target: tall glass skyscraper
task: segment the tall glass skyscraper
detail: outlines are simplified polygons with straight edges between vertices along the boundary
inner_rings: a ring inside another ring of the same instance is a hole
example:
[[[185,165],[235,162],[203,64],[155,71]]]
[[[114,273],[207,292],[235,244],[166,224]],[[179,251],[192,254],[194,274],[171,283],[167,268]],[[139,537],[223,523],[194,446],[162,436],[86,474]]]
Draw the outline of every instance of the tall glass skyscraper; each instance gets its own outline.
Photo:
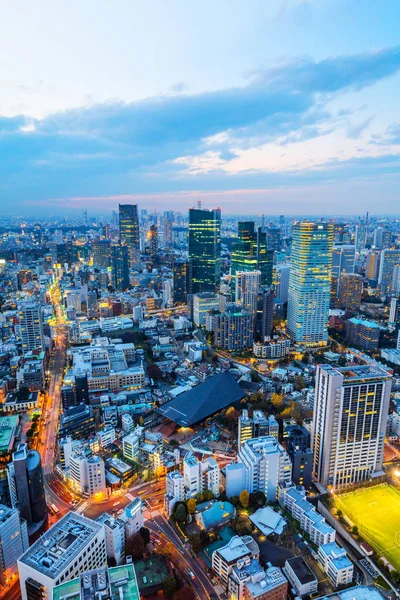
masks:
[[[219,285],[221,260],[220,256],[221,252],[221,212],[219,208],[214,210],[206,210],[198,208],[193,208],[189,210],[189,270],[190,268],[189,281],[190,293],[194,293],[210,291],[214,292]]]
[[[128,246],[120,243],[117,245],[112,246],[112,282],[115,289],[119,291],[125,291],[129,286],[129,265]]]
[[[123,205],[119,204],[119,225],[121,241],[125,243],[128,246],[129,256],[132,263],[138,255],[140,246],[139,237],[139,229],[138,206],[134,204],[129,204]]]
[[[312,344],[326,342],[328,337],[327,329],[328,325],[332,266],[333,223],[302,221],[294,224],[292,236],[291,263],[289,281],[288,313],[287,330],[293,341],[299,343]]]
[[[238,237],[233,247],[232,254],[231,274],[232,276],[232,289],[235,290],[236,271],[254,271],[259,270],[261,273],[261,286],[272,285],[273,255],[273,250],[267,250],[267,240],[266,233],[262,232],[261,227],[255,228],[255,223],[251,221],[247,222],[238,222]]]

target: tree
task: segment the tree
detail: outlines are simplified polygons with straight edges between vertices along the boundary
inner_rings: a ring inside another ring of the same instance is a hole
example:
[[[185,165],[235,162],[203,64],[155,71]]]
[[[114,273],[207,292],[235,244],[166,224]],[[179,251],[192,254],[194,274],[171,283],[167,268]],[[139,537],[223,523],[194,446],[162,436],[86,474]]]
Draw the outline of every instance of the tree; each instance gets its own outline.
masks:
[[[139,533],[141,536],[145,545],[149,544],[150,540],[150,531],[149,529],[145,527],[141,527],[139,531]]]
[[[303,376],[302,375],[298,375],[295,379],[294,387],[296,391],[301,391],[305,386],[305,381]]]
[[[239,536],[248,535],[252,532],[253,528],[252,524],[249,518],[245,515],[240,515],[234,519],[231,523],[233,529]]]
[[[253,495],[255,504],[261,507],[265,505],[266,501],[266,497],[264,493],[262,491],[258,490]]]
[[[283,408],[284,404],[284,396],[280,394],[276,393],[273,393],[271,396],[270,401],[273,406],[277,409],[279,410]]]
[[[336,512],[336,513],[339,518],[342,517],[343,513],[344,512],[340,509],[339,508]]]
[[[189,514],[194,514],[196,510],[196,502],[195,498],[190,498],[187,502],[186,504],[187,510]]]
[[[173,577],[169,577],[164,581],[163,586],[163,593],[165,598],[168,599],[172,599],[174,595],[177,590],[177,582],[175,578]]]
[[[137,560],[143,558],[143,554],[145,549],[145,545],[142,537],[139,533],[129,538],[126,542],[126,547],[125,549],[126,555],[131,555],[133,559]]]
[[[181,588],[173,595],[173,600],[194,600],[195,598],[195,594],[192,587],[186,586],[185,586]]]
[[[230,501],[233,505],[233,506],[237,507],[239,505],[240,501],[240,500],[239,496],[235,495],[231,497]]]
[[[195,497],[197,503],[200,503],[204,502],[204,495],[201,493],[197,493]]]
[[[239,497],[241,505],[244,507],[242,508],[247,508],[249,504],[249,492],[245,489],[246,490],[242,490]]]
[[[214,495],[211,490],[206,489],[203,494],[204,498],[204,501],[208,502],[214,498]]]
[[[160,380],[163,378],[163,374],[159,366],[155,364],[149,364],[147,368],[148,373],[149,377],[156,381],[156,380]]]
[[[352,532],[354,535],[358,535],[358,528],[355,524],[352,528]]]
[[[182,523],[186,520],[187,516],[187,512],[186,507],[185,505],[181,503],[180,505],[179,503],[175,511],[175,516],[176,520]]]

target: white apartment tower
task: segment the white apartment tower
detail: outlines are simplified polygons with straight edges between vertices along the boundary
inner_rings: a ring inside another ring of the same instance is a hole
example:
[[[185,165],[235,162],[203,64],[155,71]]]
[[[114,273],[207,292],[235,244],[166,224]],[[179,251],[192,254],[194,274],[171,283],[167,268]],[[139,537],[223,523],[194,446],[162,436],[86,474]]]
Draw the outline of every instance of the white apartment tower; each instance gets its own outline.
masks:
[[[235,279],[236,283],[235,290],[235,302],[240,303],[243,309],[254,315],[257,307],[257,294],[259,293],[261,281],[261,271],[258,270],[254,271],[237,271]]]
[[[382,473],[383,452],[389,405],[391,386],[391,375],[379,366],[367,365],[348,367],[336,367],[328,365],[319,365],[317,369],[312,435],[312,449],[314,453],[314,475],[323,484],[337,488],[369,479]]]
[[[20,303],[19,310],[20,334],[21,338],[23,354],[36,349],[43,350],[44,345],[42,326],[42,318],[40,305],[31,301]]]
[[[262,491],[265,495],[268,501],[276,501],[278,492],[278,483],[289,485],[292,479],[292,464],[288,454],[275,438],[271,436],[264,436],[245,441],[240,450],[238,456],[238,462],[244,464],[246,471],[246,488],[249,493],[253,493],[257,491]]]
[[[195,497],[197,493],[202,493],[206,490],[210,490],[215,496],[219,496],[220,486],[220,473],[218,464],[213,458],[209,457],[200,463],[195,456],[189,456],[184,461],[184,473],[183,473],[185,493],[187,498]]]

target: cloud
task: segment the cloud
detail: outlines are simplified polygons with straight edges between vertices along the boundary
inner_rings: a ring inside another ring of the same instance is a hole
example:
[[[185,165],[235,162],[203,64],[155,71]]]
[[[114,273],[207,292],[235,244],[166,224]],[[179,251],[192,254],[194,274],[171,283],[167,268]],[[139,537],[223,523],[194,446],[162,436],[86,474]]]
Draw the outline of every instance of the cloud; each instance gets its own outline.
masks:
[[[245,173],[233,177],[226,174],[226,166],[235,162],[246,149],[257,149],[261,144],[270,143],[283,146],[300,143],[327,135],[351,115],[331,115],[327,107],[328,100],[350,91],[357,91],[400,71],[400,48],[396,47],[359,55],[331,58],[318,62],[304,58],[256,73],[246,86],[193,94],[182,93],[151,98],[128,104],[114,100],[54,114],[38,121],[22,117],[0,118],[0,191],[7,200],[38,200],[51,197],[105,194],[136,193],[174,189],[188,189],[188,184],[207,189],[214,185],[232,187],[232,179],[243,182],[268,180],[271,174],[253,173],[251,163]],[[348,136],[357,137],[370,125],[367,120],[357,125],[348,125]],[[287,169],[280,173],[279,160],[276,167],[275,181],[284,182],[288,176]],[[313,168],[310,172],[310,180],[317,177]],[[330,173],[334,166],[327,164],[326,171]]]

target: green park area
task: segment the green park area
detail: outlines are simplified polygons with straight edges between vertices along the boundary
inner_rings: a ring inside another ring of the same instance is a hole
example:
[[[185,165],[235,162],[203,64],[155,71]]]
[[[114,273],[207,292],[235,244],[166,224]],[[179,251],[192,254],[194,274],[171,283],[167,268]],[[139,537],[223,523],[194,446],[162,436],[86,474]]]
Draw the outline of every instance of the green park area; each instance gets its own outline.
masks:
[[[363,488],[334,497],[334,505],[336,509],[342,511],[344,517],[348,518],[357,527],[360,534],[372,547],[378,554],[386,558],[396,570],[400,572],[400,491],[386,484],[382,484],[371,487]]]

